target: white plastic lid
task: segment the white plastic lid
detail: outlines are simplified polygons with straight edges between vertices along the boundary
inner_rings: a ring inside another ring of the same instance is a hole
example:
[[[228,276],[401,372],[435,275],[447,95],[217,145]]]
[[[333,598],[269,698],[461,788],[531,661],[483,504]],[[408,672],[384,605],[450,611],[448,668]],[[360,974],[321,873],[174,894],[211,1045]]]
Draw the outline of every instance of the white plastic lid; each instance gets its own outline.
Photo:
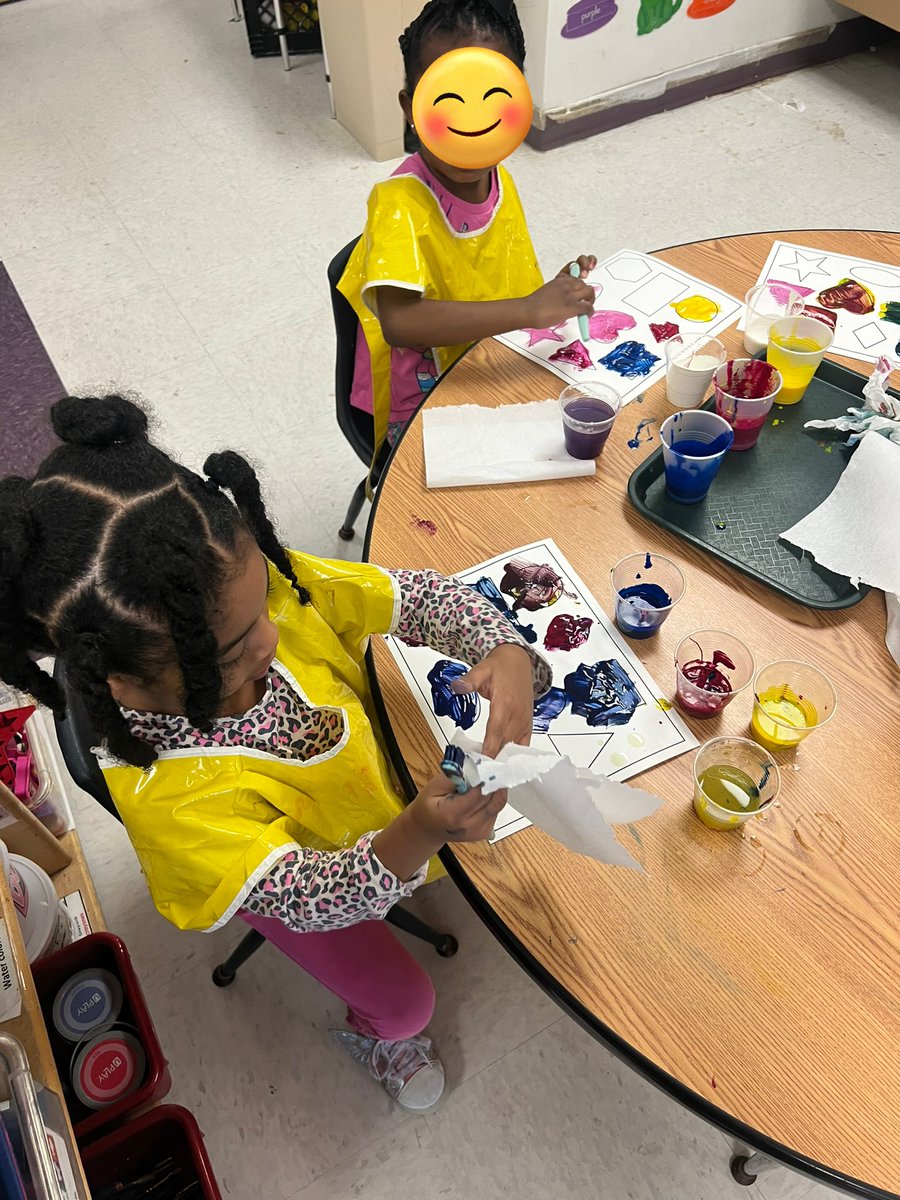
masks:
[[[12,853],[9,857],[9,886],[26,947],[26,952],[29,963],[37,961],[55,941],[60,941],[60,925],[61,921],[60,902],[50,878],[44,870],[32,861]],[[69,939],[62,939],[61,944],[66,944]],[[63,917],[68,920],[63,909]]]

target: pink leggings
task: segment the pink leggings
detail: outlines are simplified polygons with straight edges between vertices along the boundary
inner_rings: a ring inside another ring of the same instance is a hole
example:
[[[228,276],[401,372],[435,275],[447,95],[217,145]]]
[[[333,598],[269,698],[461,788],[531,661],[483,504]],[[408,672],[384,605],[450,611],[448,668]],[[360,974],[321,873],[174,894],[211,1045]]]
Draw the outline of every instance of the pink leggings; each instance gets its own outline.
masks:
[[[385,1040],[403,1040],[419,1034],[432,1018],[435,1000],[434,988],[428,975],[382,921],[372,920],[332,931],[299,933],[291,930],[276,919],[258,916],[242,911],[239,915],[248,924],[347,1004],[349,1026],[359,1033]]]

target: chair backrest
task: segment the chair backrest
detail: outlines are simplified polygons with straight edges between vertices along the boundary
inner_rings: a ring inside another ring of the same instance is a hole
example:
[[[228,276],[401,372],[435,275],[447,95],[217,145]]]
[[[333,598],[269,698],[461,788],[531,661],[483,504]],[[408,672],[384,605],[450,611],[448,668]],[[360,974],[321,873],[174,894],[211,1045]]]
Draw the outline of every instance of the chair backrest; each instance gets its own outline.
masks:
[[[68,687],[62,662],[57,660],[54,669],[54,678],[66,695],[66,717],[55,716],[56,732],[67,770],[78,787],[86,792],[114,817],[121,819],[108,789],[101,769],[90,748],[98,741],[82,699]]]
[[[359,322],[350,304],[337,287],[359,238],[355,238],[334,257],[327,269],[336,337],[335,394],[337,422],[344,436],[360,459],[368,466],[374,454],[374,424],[371,415],[350,405]]]

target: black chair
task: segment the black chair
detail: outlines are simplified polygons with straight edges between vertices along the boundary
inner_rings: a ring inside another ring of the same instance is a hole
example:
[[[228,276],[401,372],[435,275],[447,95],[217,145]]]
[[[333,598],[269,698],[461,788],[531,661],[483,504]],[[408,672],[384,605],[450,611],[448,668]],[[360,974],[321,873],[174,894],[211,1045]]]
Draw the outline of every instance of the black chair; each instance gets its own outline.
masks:
[[[339,428],[352,448],[367,468],[367,473],[354,490],[339,537],[346,541],[352,540],[355,534],[354,526],[366,500],[366,487],[374,453],[374,423],[372,415],[353,406],[350,401],[353,381],[356,346],[359,329],[359,321],[350,304],[337,287],[359,238],[352,240],[332,260],[327,270],[333,313],[336,341],[335,391],[336,413]],[[372,488],[376,486],[389,453],[389,447],[383,446],[372,473]]]
[[[58,659],[54,671],[54,677],[66,694],[67,713],[65,718],[55,717],[56,731],[66,766],[76,785],[86,792],[121,823],[121,818],[107,787],[103,773],[91,748],[97,741],[87,712],[81,698],[67,687],[64,669]],[[452,934],[439,932],[406,910],[396,906],[388,913],[386,921],[409,934],[432,945],[441,957],[451,957],[458,952],[458,942]],[[245,935],[226,961],[215,967],[212,976],[213,982],[221,988],[233,983],[238,968],[267,940],[259,932],[252,930]]]

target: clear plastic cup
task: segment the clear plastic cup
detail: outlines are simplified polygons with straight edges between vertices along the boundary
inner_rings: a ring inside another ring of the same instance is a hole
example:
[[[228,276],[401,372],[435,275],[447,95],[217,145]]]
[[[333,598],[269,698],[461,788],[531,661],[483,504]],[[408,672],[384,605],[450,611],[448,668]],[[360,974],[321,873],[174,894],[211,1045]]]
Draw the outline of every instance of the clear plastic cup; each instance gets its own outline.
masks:
[[[808,316],[782,318],[770,326],[766,357],[767,361],[781,373],[783,384],[778,403],[782,405],[793,405],[801,400],[825,353],[833,343],[834,331],[824,322]]]
[[[645,552],[629,555],[621,559],[611,570],[611,577],[616,625],[623,634],[634,639],[646,639],[656,634],[684,594],[685,580],[680,568],[671,560],[657,553]]]
[[[734,431],[733,451],[745,451],[755,446],[767,416],[782,387],[781,375],[773,366],[761,360],[744,358],[726,361],[715,373],[715,408],[717,413],[727,421]]]
[[[736,737],[719,737],[706,742],[696,753],[693,766],[694,810],[706,827],[717,830],[734,830],[767,809],[779,794],[781,783],[779,770],[765,749],[748,739]]]
[[[564,389],[559,398],[563,422],[566,451],[572,457],[582,459],[593,459],[598,457],[602,452],[616,417],[621,409],[621,398],[614,389],[598,382],[572,385]]]
[[[676,699],[679,706],[686,714],[703,719],[718,715],[752,681],[755,664],[752,653],[745,643],[733,635],[721,630],[707,629],[691,633],[680,641],[675,652]]]
[[[704,335],[676,335],[665,342],[666,369],[666,392],[669,403],[678,408],[694,408],[702,403],[709,389],[715,371],[726,359],[726,349],[718,339]]]
[[[774,751],[793,748],[815,730],[821,728],[832,719],[837,705],[837,696],[834,686],[824,673],[810,664],[793,660],[782,660],[767,665],[759,670],[754,681],[754,704],[751,722],[751,736],[764,747]]]
[[[800,315],[804,307],[804,300],[800,293],[783,284],[766,282],[750,288],[745,297],[744,322],[744,348],[749,355],[754,355],[766,349],[770,326],[781,317]]]
[[[705,498],[722,462],[734,439],[734,432],[726,421],[715,413],[703,410],[688,410],[670,415],[660,427],[664,463],[666,492],[675,501],[686,504],[698,503]]]

